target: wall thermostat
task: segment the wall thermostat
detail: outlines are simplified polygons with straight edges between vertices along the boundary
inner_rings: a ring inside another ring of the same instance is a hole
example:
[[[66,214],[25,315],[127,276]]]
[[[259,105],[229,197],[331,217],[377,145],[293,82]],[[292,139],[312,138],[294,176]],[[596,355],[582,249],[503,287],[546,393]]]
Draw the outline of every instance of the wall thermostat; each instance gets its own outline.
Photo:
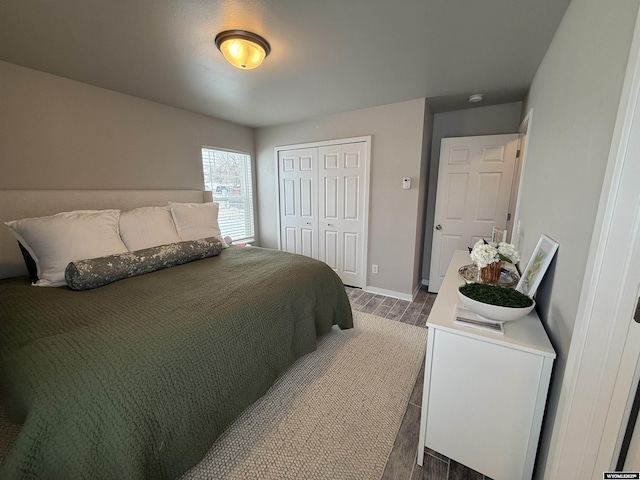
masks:
[[[402,181],[403,189],[408,190],[411,188],[411,178],[403,178],[403,183]]]

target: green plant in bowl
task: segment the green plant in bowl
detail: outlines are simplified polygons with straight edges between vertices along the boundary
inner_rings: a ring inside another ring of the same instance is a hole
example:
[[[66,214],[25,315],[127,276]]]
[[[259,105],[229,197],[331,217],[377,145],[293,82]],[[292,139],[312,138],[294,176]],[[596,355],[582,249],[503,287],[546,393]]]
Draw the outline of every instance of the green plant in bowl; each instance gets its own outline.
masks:
[[[467,297],[480,302],[499,306],[517,308],[527,307],[533,304],[533,300],[519,291],[490,284],[476,283],[471,283],[460,287],[460,292]]]
[[[483,319],[501,323],[507,321],[515,320],[524,316],[531,312],[535,306],[535,301],[518,291],[511,289],[489,284],[471,283],[459,287],[458,292],[459,297],[464,306],[475,313]]]

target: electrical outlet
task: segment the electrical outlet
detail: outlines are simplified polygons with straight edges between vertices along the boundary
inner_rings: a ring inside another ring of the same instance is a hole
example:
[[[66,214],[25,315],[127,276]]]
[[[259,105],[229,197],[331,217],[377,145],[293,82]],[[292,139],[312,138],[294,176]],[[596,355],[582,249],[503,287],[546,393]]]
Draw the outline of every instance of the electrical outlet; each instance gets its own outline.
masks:
[[[373,265],[371,270],[373,274],[377,274],[378,272],[378,265],[374,264]]]

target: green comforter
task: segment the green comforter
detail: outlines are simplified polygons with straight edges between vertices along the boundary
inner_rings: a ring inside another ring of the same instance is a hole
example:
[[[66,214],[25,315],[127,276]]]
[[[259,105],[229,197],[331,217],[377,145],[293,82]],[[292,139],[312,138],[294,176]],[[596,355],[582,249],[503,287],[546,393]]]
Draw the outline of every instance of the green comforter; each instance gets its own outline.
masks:
[[[276,378],[299,357],[315,349],[316,337],[330,330],[334,323],[345,329],[353,326],[350,306],[340,279],[325,264],[305,257],[259,248],[231,247],[218,256],[124,280],[93,290],[77,292],[64,288],[32,288],[25,279],[0,280],[0,387],[5,393],[13,420],[25,423],[20,434],[0,469],[0,478],[99,478],[104,479],[175,478],[199,461],[224,429],[249,405],[266,392]]]

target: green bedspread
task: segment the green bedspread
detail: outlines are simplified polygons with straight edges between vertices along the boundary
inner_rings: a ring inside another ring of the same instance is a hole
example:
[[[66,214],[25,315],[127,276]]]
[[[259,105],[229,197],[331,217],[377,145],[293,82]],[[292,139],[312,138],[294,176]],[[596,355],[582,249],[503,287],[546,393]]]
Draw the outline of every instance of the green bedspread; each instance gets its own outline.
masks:
[[[0,385],[8,402],[12,419],[25,424],[0,469],[0,478],[121,479],[176,477],[198,462],[223,430],[249,405],[266,392],[276,378],[299,357],[315,349],[316,337],[330,330],[334,323],[345,329],[353,326],[350,306],[340,279],[325,264],[305,257],[259,248],[231,247],[218,256],[124,280],[96,289],[78,292],[65,288],[32,288],[24,278],[0,280]]]

